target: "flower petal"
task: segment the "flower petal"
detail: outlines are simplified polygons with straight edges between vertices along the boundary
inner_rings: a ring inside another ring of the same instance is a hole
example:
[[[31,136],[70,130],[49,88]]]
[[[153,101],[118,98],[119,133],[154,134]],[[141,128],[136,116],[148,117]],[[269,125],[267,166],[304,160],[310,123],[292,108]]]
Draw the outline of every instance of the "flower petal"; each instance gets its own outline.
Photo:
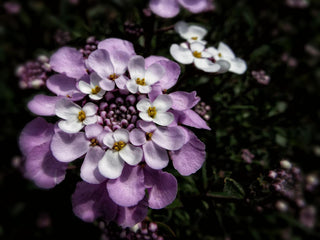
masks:
[[[49,64],[53,70],[59,73],[63,73],[72,78],[78,79],[87,74],[86,71],[82,54],[77,49],[68,47],[62,47],[56,52],[51,56]]]
[[[88,58],[88,65],[102,78],[107,78],[112,74],[114,73],[114,68],[112,63],[110,59],[109,53],[106,50],[102,49],[97,49],[97,50],[91,53]]]
[[[153,118],[153,122],[154,122],[159,125],[162,126],[167,126],[171,124],[174,120],[174,115],[170,112],[157,112],[156,116]]]
[[[153,64],[147,68],[145,75],[145,81],[147,85],[151,85],[155,83],[161,79],[164,75],[165,74],[165,70],[160,64],[156,63]]]
[[[64,98],[57,101],[55,107],[55,114],[59,117],[63,119],[77,119],[77,117],[80,111],[81,111],[81,107],[76,104],[70,100]]]
[[[132,79],[132,80],[127,81],[126,86],[128,90],[132,93],[137,93],[138,89],[138,86],[135,80]]]
[[[179,120],[181,124],[193,127],[200,129],[204,129],[211,130],[211,128],[207,125],[206,121],[197,114],[197,113],[190,109],[183,111],[183,115]]]
[[[83,93],[87,94],[91,94],[92,89],[90,84],[87,83],[81,80],[80,80],[78,84],[79,90]]]
[[[186,176],[190,175],[194,173],[200,169],[203,164],[205,160],[206,153],[205,152],[205,144],[198,139],[191,131],[187,131],[189,132],[189,141],[179,150],[170,152],[170,156],[173,162],[174,167],[181,175]]]
[[[235,59],[230,61],[230,66],[231,64],[229,71],[237,74],[242,74],[247,70],[247,66],[245,61],[244,60],[239,58],[235,58]]]
[[[165,73],[158,83],[159,84],[160,84],[162,90],[167,89],[169,89],[175,85],[179,77],[180,73],[180,65],[164,57],[156,56],[151,56],[145,59],[146,68],[147,67],[148,67],[154,63],[158,63],[159,64],[165,69]]]
[[[129,131],[125,129],[119,129],[117,130],[113,133],[113,137],[116,142],[123,141],[125,143],[127,143],[129,140]]]
[[[145,196],[145,198],[139,202],[136,206],[130,207],[118,207],[118,214],[116,219],[116,223],[124,228],[127,227],[132,227],[146,218],[148,211],[148,204]]]
[[[194,60],[194,58],[190,49],[185,48],[180,46],[176,44],[172,44],[170,48],[170,53],[174,59],[180,63],[185,64],[191,64]]]
[[[223,59],[228,59],[226,60],[233,59],[236,57],[234,53],[230,47],[226,44],[222,42],[220,42],[218,46],[218,50],[221,54]]]
[[[103,157],[104,153],[104,152],[100,147],[96,146],[95,147],[91,147],[88,151],[82,164],[80,171],[80,175],[83,180],[89,183],[94,184],[98,184],[104,181],[105,177],[101,175],[98,168],[98,164],[99,160]]]
[[[205,45],[202,43],[198,42],[194,42],[190,44],[190,48],[192,52],[196,51],[201,53],[205,48]]]
[[[20,135],[19,140],[19,144],[21,151],[24,155],[26,155],[35,147],[43,144],[44,143],[50,142],[54,133],[54,129],[53,124],[47,123],[43,118],[39,117],[33,120],[26,125],[23,129]]]
[[[142,86],[138,85],[138,89],[141,94],[148,94],[152,89],[150,86],[146,85],[147,86]]]
[[[147,122],[140,120],[137,122],[137,126],[143,130],[143,131],[147,133],[154,132],[157,128],[157,126],[152,122]]]
[[[116,217],[118,206],[109,198],[106,188],[105,183],[97,184],[89,184],[85,182],[78,182],[75,191],[72,196],[72,203],[73,213],[81,219],[86,222],[93,222],[96,218],[101,218],[108,222],[112,220]]]
[[[143,152],[141,148],[140,147],[136,147],[130,144],[126,144],[126,146],[122,149],[119,152],[120,157],[127,163],[132,166],[136,165],[141,161],[143,156]]]
[[[215,63],[214,64],[211,60],[204,58],[197,58],[194,60],[194,64],[196,67],[197,68],[203,71],[208,72],[215,73],[220,71],[221,67],[219,64]]]
[[[67,96],[71,97],[76,91],[79,95],[80,93],[76,87],[76,81],[74,78],[70,78],[63,74],[55,74],[47,79],[46,84],[49,90],[56,94],[56,95],[61,96],[67,97]],[[82,98],[83,97],[86,95],[82,94]]]
[[[109,79],[103,79],[99,84],[102,89],[108,91],[112,91],[115,87],[115,82]]]
[[[91,116],[95,115],[98,109],[98,107],[94,104],[90,102],[89,102],[85,104],[82,109],[86,114],[86,116]]]
[[[92,124],[85,127],[85,134],[87,139],[97,138],[103,131],[103,127],[99,124]]]
[[[107,150],[102,158],[99,162],[98,164],[98,168],[101,174],[105,177],[110,179],[114,179],[118,178],[121,174],[124,167],[124,161],[120,158],[119,153],[118,151],[108,150]]]
[[[27,104],[29,110],[33,113],[42,116],[54,116],[55,114],[55,107],[56,103],[61,97],[52,96],[48,96],[40,94],[35,96],[34,97],[30,102],[29,100],[28,106]]]
[[[58,122],[58,124],[59,128],[63,131],[70,134],[79,132],[82,129],[84,125],[82,122],[74,120],[62,120]]]
[[[196,91],[194,91],[190,93],[182,91],[178,91],[174,92],[169,94],[169,95],[172,100],[172,104],[171,108],[177,110],[183,111],[184,110],[189,109],[195,106],[200,100],[200,98],[196,96]]]
[[[128,69],[130,76],[130,77],[132,80],[136,80],[138,78],[143,79],[141,78],[145,78],[145,61],[143,57],[141,56],[134,56],[130,58],[128,65]]]
[[[153,143],[152,141],[147,141],[143,146],[143,151],[145,160],[148,166],[152,168],[153,169],[162,169],[166,167],[168,165],[169,161],[168,154],[166,150]]]
[[[160,127],[155,131],[153,133],[152,137],[152,141],[154,142],[159,146],[165,149],[170,150],[176,150],[180,149],[183,145],[185,141],[185,134],[181,127],[177,126],[178,127]]]
[[[50,142],[47,142],[33,148],[29,153],[26,158],[25,165],[25,170],[24,174],[26,178],[33,180],[38,187],[47,189],[52,188],[64,180],[67,168],[67,164],[57,161],[52,155],[49,148]]]
[[[149,4],[149,6],[152,12],[164,18],[171,18],[175,16],[179,13],[180,9],[180,8],[176,0],[151,0]]]
[[[113,132],[110,132],[106,134],[103,139],[103,143],[108,147],[111,148],[113,148],[113,146],[115,142],[115,140],[113,136]]]
[[[133,44],[130,42],[125,40],[114,38],[109,38],[99,42],[98,47],[98,49],[104,49],[108,51],[112,59],[113,57],[113,56],[117,55],[117,52],[120,51],[127,53],[129,56],[136,55],[134,49]]]
[[[177,190],[177,181],[174,176],[169,173],[160,171],[161,170],[154,170],[146,167],[144,172],[145,174],[145,181],[147,185],[151,186],[151,189],[149,191],[149,200],[148,198],[149,207],[153,209],[160,209],[165,207],[171,203],[172,203],[175,198],[176,198]]]
[[[171,108],[172,104],[172,100],[169,95],[165,94],[161,94],[163,95],[160,95],[154,100],[152,104],[156,109],[157,113],[160,112],[165,112]]]
[[[149,99],[148,98],[144,98],[142,99],[138,102],[136,106],[137,107],[137,111],[138,110],[141,112],[146,112],[149,108],[150,106],[151,108],[151,103]]]
[[[89,150],[89,146],[90,142],[85,138],[85,134],[82,132],[77,133],[73,134],[69,134],[62,131],[57,131],[54,135],[52,139],[51,146],[51,150],[54,157],[58,160],[62,162],[70,162],[80,157],[86,153]]]
[[[198,13],[202,12],[206,10],[210,7],[210,2],[207,0],[192,0],[194,1],[186,0],[178,0],[179,3],[185,8],[189,11],[193,13]]]
[[[134,128],[130,133],[130,141],[133,145],[138,146],[139,146],[143,145],[146,141],[146,136],[145,132],[144,132],[137,128]]]
[[[112,180],[107,181],[107,188],[110,198],[117,204],[124,207],[129,207],[137,205],[145,196],[144,177],[143,170],[139,167],[133,167],[126,165],[123,170],[122,174],[119,178]]]

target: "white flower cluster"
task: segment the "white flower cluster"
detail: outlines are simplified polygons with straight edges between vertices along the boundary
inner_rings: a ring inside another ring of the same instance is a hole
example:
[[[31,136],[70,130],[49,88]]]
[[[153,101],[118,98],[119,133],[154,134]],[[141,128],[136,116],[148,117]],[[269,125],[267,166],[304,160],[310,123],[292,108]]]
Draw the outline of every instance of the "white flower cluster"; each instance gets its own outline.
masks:
[[[229,71],[238,74],[242,74],[246,71],[247,67],[246,63],[243,59],[236,57],[232,50],[229,47],[229,46],[222,42],[219,43],[218,48],[212,47],[206,47],[206,41],[202,39],[207,34],[207,30],[199,26],[190,25],[183,21],[179,21],[179,22],[175,24],[175,31],[183,38],[187,41],[180,44],[172,44],[170,48],[170,52],[173,58],[177,61],[182,64],[191,64],[193,63],[195,67],[206,72],[213,73],[223,73]]]

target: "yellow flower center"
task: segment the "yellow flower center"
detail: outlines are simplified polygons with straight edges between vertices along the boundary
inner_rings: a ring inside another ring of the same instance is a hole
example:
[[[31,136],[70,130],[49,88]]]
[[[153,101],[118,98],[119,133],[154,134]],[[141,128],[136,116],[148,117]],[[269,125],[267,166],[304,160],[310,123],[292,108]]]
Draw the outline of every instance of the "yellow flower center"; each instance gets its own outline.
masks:
[[[151,140],[153,133],[151,132],[147,133],[146,134],[146,140],[149,141]]]
[[[114,73],[115,74],[111,74],[109,77],[109,79],[114,81],[116,79],[119,77],[118,75]]]
[[[93,138],[89,141],[91,142],[90,146],[95,146],[99,144],[96,138]]]
[[[143,77],[142,79],[138,78],[137,77],[136,82],[137,84],[143,86],[147,85],[145,84],[145,80]]]
[[[92,94],[96,94],[100,92],[101,88],[98,86],[94,86],[96,87],[92,89],[91,92]]]
[[[82,122],[83,121],[85,120],[86,116],[85,112],[82,110],[78,113],[78,120]]]
[[[120,142],[115,142],[112,149],[118,151],[119,151],[125,147],[126,145],[126,143],[122,141],[118,141]]]
[[[199,38],[197,37],[191,37],[192,40],[197,40]]]
[[[148,110],[148,115],[152,118],[154,118],[155,117],[157,112],[155,107],[149,107]]]
[[[201,58],[201,52],[195,51],[193,52],[193,56],[197,58]]]
[[[220,53],[217,54],[219,55],[217,56],[222,57],[222,54]]]

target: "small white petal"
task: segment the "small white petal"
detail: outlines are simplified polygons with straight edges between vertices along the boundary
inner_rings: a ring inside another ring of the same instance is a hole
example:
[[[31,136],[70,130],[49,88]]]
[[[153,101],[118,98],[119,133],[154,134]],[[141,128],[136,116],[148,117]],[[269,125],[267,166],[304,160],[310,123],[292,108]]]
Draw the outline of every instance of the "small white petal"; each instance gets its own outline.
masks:
[[[128,69],[131,79],[135,79],[139,78],[141,79],[145,77],[145,61],[143,57],[138,55],[130,58],[128,65]]]
[[[119,151],[119,154],[122,159],[127,163],[132,166],[136,165],[142,160],[143,152],[141,148],[140,147],[136,147],[130,144],[127,144],[123,149]]]
[[[99,172],[104,176],[110,179],[114,179],[118,178],[121,174],[124,166],[124,161],[120,158],[119,153],[118,151],[108,150],[106,152],[100,161],[99,160],[98,166]]]
[[[232,59],[236,57],[234,53],[229,46],[222,42],[220,42],[218,46],[218,51],[221,52],[222,58],[225,59]]]
[[[229,62],[224,60],[219,60],[215,62],[217,63],[215,64],[219,64],[221,68],[220,69],[218,72],[219,73],[223,73],[227,72],[230,68],[230,66],[231,66]]]
[[[139,117],[143,120],[147,122],[153,122],[153,118],[150,117],[147,112],[140,112],[139,115]]]
[[[98,100],[102,99],[106,91],[104,90],[100,90],[98,93],[94,94],[89,94],[89,97],[93,100]]]
[[[113,134],[113,137],[116,142],[122,141],[126,143],[129,141],[129,131],[124,129],[120,129],[116,130]]]
[[[162,126],[166,126],[170,125],[173,121],[174,119],[174,115],[170,112],[157,112],[157,113],[153,119],[153,121],[157,124]]]
[[[147,85],[145,86],[138,85],[138,89],[140,93],[145,94],[149,93],[152,89],[151,87]]]
[[[197,68],[202,70],[206,72],[217,72],[220,70],[221,66],[218,64],[214,63],[207,59],[203,59],[197,58],[199,59],[195,59],[194,63]]]
[[[78,116],[78,114],[81,110],[81,107],[74,103],[70,100],[64,98],[57,101],[55,107],[55,112],[57,116],[63,119],[66,119],[73,118],[74,116]]]
[[[142,112],[146,112],[149,108],[150,106],[151,108],[151,103],[149,99],[148,98],[144,98],[142,99],[138,102],[136,106],[138,108],[136,109]]]
[[[132,93],[137,93],[138,89],[138,86],[135,80],[129,80],[126,84],[127,89]]]
[[[151,85],[155,83],[161,79],[164,75],[165,74],[165,70],[160,64],[154,63],[146,70],[145,77],[145,82],[147,85]]]
[[[237,58],[235,59],[230,61],[230,66],[231,64],[229,71],[232,72],[236,73],[237,74],[243,74],[247,69],[247,67],[246,63],[243,59]]]
[[[83,124],[86,125],[90,125],[96,123],[98,119],[96,115],[92,116],[88,116],[84,119]]]
[[[85,125],[81,122],[76,120],[70,120],[64,121],[66,120],[62,120],[58,122],[58,125],[60,129],[67,133],[76,133],[80,131],[83,127]]]
[[[84,93],[86,94],[90,94],[92,90],[91,86],[87,83],[83,81],[79,81],[78,86],[79,90]]]
[[[164,95],[159,95],[153,102],[152,104],[156,109],[157,112],[165,112],[171,108],[172,104],[172,100],[170,96],[166,94],[162,94]]]
[[[98,108],[95,104],[88,102],[90,103],[86,103],[83,108],[82,108],[85,113],[87,117],[90,116],[95,115],[98,109]]]
[[[194,42],[190,44],[190,48],[192,52],[197,51],[197,52],[201,52],[205,49],[205,45],[199,42]]]
[[[175,60],[183,64],[190,64],[193,62],[194,58],[192,53],[190,49],[182,47],[176,44],[172,44],[170,48],[170,53]]]
[[[113,132],[110,132],[106,134],[105,135],[103,139],[103,142],[107,147],[112,148],[113,148],[115,141],[114,137],[113,136]]]

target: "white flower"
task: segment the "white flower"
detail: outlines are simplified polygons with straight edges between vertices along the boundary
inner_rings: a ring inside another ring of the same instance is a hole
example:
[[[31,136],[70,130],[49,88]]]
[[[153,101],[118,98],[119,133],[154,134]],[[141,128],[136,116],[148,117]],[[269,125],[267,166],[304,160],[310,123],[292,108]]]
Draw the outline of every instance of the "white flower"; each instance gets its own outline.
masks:
[[[165,72],[164,68],[159,64],[155,63],[150,66],[146,69],[145,68],[145,61],[143,57],[141,56],[133,56],[129,61],[128,65],[128,69],[131,79],[128,81],[126,85],[128,90],[132,93],[137,93],[137,92],[145,94],[149,93],[151,90],[151,85],[155,83],[161,79],[164,76]]]
[[[243,59],[239,58],[237,58],[229,46],[222,42],[220,42],[217,49],[213,47],[209,47],[206,51],[210,53],[214,58],[216,61],[223,60],[224,60],[230,63],[230,67],[228,71],[233,72],[238,74],[242,74],[246,71],[247,67],[246,63]]]
[[[93,100],[98,100],[102,99],[106,91],[102,89],[101,88],[99,84],[100,83],[102,79],[95,73],[92,73],[90,76],[90,84],[84,81],[79,81],[79,85],[78,86],[80,91],[86,94],[89,94],[89,97]]]
[[[151,102],[148,98],[144,98],[139,101],[136,106],[138,110],[139,111],[140,111],[139,115],[141,119],[147,122],[153,122],[159,125],[164,126],[168,126],[174,119],[174,115],[170,112],[166,112],[171,108],[172,104],[172,101],[170,97],[170,96],[163,94],[165,95],[159,95],[151,104]]]
[[[189,45],[184,43],[180,45],[180,46],[176,44],[172,44],[170,48],[170,52],[174,59],[179,62],[183,64],[189,64],[194,63],[194,64],[197,68],[206,72],[216,73],[220,73],[224,72],[229,68],[229,64],[228,63],[224,61],[220,61],[214,62],[210,59],[213,55],[207,51],[204,44],[200,42],[194,42]]]
[[[96,123],[97,119],[96,113],[98,109],[97,106],[92,103],[86,103],[82,108],[70,100],[64,98],[57,101],[55,108],[55,112],[57,116],[64,120],[59,121],[58,125],[60,129],[67,133],[76,133],[80,131],[84,126]]]
[[[199,26],[193,25],[189,25],[185,22],[184,21],[180,21],[175,24],[174,28],[177,33],[179,33],[180,36],[185,39],[190,43],[197,42],[201,42],[202,44],[206,44],[206,41],[202,40],[207,33],[207,30]]]
[[[99,172],[104,176],[110,179],[114,179],[118,178],[121,174],[124,167],[125,162],[132,166],[136,165],[142,160],[143,152],[140,147],[136,147],[129,143],[129,131],[124,129],[119,129],[114,132],[110,132],[105,135],[103,142],[109,149],[105,153],[101,160],[99,161],[98,166]]]

